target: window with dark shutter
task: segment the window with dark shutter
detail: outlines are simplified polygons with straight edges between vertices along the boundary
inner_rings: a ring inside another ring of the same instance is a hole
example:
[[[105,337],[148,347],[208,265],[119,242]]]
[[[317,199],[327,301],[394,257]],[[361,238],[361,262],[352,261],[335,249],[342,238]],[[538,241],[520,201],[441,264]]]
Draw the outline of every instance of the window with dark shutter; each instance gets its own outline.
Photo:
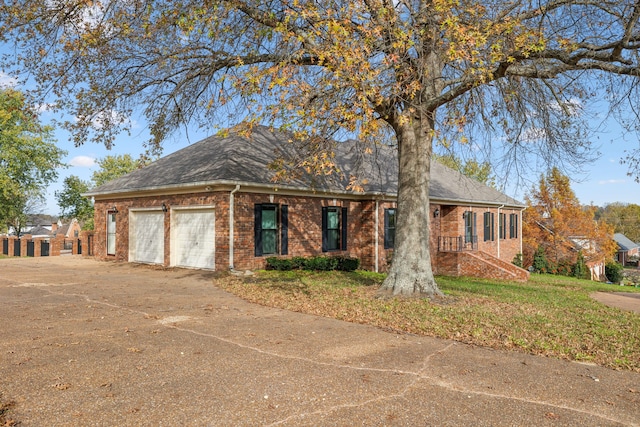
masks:
[[[322,207],[322,251],[324,252],[342,250],[346,250],[347,246],[347,208],[331,207]]]
[[[518,215],[516,214],[510,214],[510,238],[517,238],[518,236]]]
[[[484,215],[484,241],[493,241],[495,240],[494,233],[494,214],[490,212],[485,212]]]
[[[282,205],[279,210],[278,205],[270,204],[256,204],[254,207],[254,252],[256,257],[265,255],[284,254],[288,254],[288,206]]]
[[[396,209],[384,209],[384,249],[393,249],[395,244],[396,215]]]

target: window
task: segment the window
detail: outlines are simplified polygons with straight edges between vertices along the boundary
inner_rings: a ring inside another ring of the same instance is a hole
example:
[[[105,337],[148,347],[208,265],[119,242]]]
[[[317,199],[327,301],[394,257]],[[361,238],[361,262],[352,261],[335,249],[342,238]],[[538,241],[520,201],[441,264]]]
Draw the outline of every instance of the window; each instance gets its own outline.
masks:
[[[322,252],[341,250],[347,250],[347,230],[346,226],[347,222],[347,208],[331,207],[322,207]]]
[[[510,238],[517,238],[518,236],[518,214],[510,214],[510,232],[509,234]]]
[[[506,234],[507,236],[506,229],[506,214],[500,213],[499,216],[499,238],[502,239],[506,239]]]
[[[484,241],[495,241],[494,228],[494,213],[488,212],[484,212]]]
[[[111,211],[107,213],[107,255],[116,255],[116,212]]]
[[[476,214],[470,211],[466,211],[463,215],[465,224],[465,243],[473,243],[474,241],[476,225],[475,226],[476,220]]]
[[[384,209],[384,249],[393,249],[395,244],[396,220],[396,209]]]
[[[274,204],[256,204],[254,207],[254,250],[255,256],[272,255],[280,254],[284,255],[288,254],[288,205],[283,205],[279,206]]]

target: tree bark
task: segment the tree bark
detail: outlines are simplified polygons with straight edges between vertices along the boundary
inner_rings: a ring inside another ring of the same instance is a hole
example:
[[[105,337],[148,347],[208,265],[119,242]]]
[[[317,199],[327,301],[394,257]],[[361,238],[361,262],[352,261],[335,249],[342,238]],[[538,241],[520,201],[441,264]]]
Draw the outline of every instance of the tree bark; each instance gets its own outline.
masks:
[[[433,129],[433,120],[427,118],[414,116],[407,123],[396,126],[399,164],[398,181],[398,200],[395,247],[392,264],[387,277],[379,291],[392,293],[393,295],[422,296],[429,297],[442,294],[437,285],[432,271],[430,245],[430,207],[429,199],[430,165],[432,151]]]

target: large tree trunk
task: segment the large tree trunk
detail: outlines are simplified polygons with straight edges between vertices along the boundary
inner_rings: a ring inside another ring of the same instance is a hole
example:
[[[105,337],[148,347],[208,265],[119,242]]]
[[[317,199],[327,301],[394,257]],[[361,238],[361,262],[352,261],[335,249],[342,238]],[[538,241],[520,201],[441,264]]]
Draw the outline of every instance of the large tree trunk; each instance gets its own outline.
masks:
[[[430,218],[429,199],[430,165],[432,152],[433,122],[428,119],[413,118],[410,122],[396,127],[399,163],[397,220],[395,245],[392,264],[387,277],[379,290],[397,295],[426,296],[442,295],[435,281],[431,264],[430,241]]]

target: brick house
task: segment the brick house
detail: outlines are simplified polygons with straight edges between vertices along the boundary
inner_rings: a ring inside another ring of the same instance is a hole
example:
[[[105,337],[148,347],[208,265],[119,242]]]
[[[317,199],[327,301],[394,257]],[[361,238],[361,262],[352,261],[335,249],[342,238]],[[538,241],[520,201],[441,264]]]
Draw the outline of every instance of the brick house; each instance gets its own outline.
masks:
[[[273,256],[345,255],[360,258],[362,268],[375,271],[386,271],[392,256],[395,227],[397,181],[397,159],[392,149],[379,147],[374,155],[360,155],[353,141],[337,143],[335,160],[344,176],[302,176],[289,182],[275,183],[269,164],[277,159],[292,158],[297,152],[296,143],[286,136],[258,126],[248,138],[233,132],[224,137],[210,137],[165,157],[146,167],[107,183],[86,194],[95,200],[94,255],[101,259],[218,270],[264,268],[266,257]],[[522,251],[521,214],[525,205],[493,189],[433,161],[430,192],[433,265],[436,274],[484,276],[526,280],[529,273],[512,265],[513,258]],[[346,191],[346,176],[365,176],[367,180],[363,192]]]
[[[618,250],[616,254],[616,260],[624,266],[628,264],[630,260],[631,261],[636,262],[640,256],[640,245],[632,241],[623,234],[621,233],[614,233],[614,239],[618,246]]]

